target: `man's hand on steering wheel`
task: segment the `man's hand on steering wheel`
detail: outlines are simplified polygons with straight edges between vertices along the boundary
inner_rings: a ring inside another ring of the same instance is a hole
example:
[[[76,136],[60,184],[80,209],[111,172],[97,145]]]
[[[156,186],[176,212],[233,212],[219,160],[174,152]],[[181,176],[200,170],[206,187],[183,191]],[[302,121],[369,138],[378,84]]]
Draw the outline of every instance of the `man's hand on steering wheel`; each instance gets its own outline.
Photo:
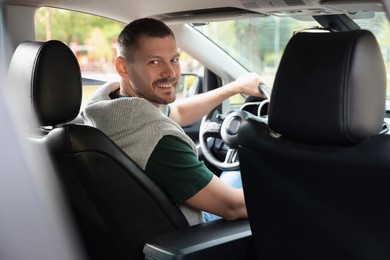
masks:
[[[215,113],[215,109],[207,115],[203,117],[200,128],[199,139],[202,152],[205,157],[211,164],[224,171],[235,170],[239,168],[239,164],[237,150],[238,145],[237,134],[241,123],[249,114],[248,112],[240,110],[230,111],[226,114],[220,117],[224,121],[220,122],[212,121],[212,117]],[[223,161],[216,159],[207,143],[207,139],[211,137],[220,139],[228,146],[228,150]],[[263,98],[270,99],[271,90],[261,82],[257,89],[255,96]],[[253,77],[253,80],[258,80],[256,74],[249,73],[244,75],[243,77]],[[234,82],[242,80],[247,83],[248,79],[244,79],[239,79]],[[251,94],[253,87],[247,89]]]

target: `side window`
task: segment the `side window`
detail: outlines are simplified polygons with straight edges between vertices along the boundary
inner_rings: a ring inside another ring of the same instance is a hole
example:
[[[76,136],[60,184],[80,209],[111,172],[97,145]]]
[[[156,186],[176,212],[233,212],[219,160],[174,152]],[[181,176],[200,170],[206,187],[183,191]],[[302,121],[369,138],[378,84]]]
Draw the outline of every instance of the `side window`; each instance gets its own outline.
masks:
[[[53,39],[59,40],[67,44],[74,53],[79,63],[83,79],[83,95],[82,106],[84,106],[93,92],[104,82],[117,80],[117,76],[113,62],[116,56],[115,42],[117,36],[123,28],[124,24],[112,20],[82,13],[58,9],[44,7],[37,10],[35,17],[36,39],[42,41]]]
[[[116,43],[117,37],[125,24],[102,17],[66,10],[43,7],[38,9],[35,15],[35,19],[36,39],[42,41],[53,39],[59,40],[67,44],[74,53],[79,63],[83,79],[83,94],[82,107],[85,105],[92,94],[96,89],[106,82],[113,81],[118,81],[119,76],[117,75],[114,64],[116,56]],[[203,66],[185,52],[181,53],[181,63],[182,73],[194,73],[201,76],[203,72]],[[183,96],[184,91],[182,88],[177,96]],[[187,93],[194,93],[186,91],[185,95],[190,95]]]

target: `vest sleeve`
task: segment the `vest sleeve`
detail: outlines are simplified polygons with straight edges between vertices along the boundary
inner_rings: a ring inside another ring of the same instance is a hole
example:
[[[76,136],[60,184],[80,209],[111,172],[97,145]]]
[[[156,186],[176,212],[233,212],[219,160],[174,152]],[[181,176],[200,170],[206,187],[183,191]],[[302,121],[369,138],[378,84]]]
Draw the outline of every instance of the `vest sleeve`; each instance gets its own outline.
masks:
[[[189,199],[202,189],[211,181],[213,174],[198,158],[190,146],[185,142],[174,136],[164,136],[158,143],[151,155],[147,163],[145,171],[146,174],[175,201],[180,204]]]

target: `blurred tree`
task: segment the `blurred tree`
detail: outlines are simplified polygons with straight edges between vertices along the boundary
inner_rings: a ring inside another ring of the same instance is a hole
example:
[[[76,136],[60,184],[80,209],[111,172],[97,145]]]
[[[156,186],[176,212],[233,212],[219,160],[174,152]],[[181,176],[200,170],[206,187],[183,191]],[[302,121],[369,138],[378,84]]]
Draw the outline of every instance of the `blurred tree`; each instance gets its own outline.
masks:
[[[72,11],[44,7],[37,10],[35,17],[36,36],[37,40],[45,41],[51,39],[59,40],[67,44],[75,53],[84,72],[114,72],[113,61],[115,57],[115,45],[116,39],[123,27],[123,24],[109,19]]]
[[[113,37],[117,37],[123,27],[123,24],[112,20],[82,13],[65,10],[44,7],[37,10],[35,17],[36,37],[39,40],[44,40],[55,39],[60,40],[68,44],[73,41],[76,41],[80,44],[86,44],[86,42],[90,37],[90,32],[97,28],[101,30],[102,32],[101,36],[111,45]]]
[[[252,71],[263,72],[264,66],[273,67],[277,67],[281,54],[288,40],[292,35],[295,22],[299,21],[284,19],[279,19],[279,17],[258,17],[254,18],[230,21],[217,22],[211,23],[206,26],[197,28],[207,35],[212,36],[212,40],[224,49],[228,51],[233,57],[239,57],[243,65],[247,66],[248,70]]]

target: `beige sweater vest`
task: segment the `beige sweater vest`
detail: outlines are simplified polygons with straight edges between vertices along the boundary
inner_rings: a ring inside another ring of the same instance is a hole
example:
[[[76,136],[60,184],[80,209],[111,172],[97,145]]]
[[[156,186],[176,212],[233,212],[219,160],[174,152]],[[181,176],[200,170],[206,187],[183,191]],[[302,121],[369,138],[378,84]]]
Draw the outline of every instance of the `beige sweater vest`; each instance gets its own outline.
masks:
[[[193,151],[197,154],[196,147],[192,140],[188,137],[180,126],[175,122],[166,116],[161,110],[145,99],[134,97],[128,97],[116,99],[110,99],[109,94],[119,88],[118,83],[107,83],[95,92],[84,109],[81,114],[86,124],[93,126],[101,130],[115,142],[132,160],[136,162],[141,169],[145,170],[149,158],[157,144],[163,136],[170,135],[175,136],[186,142],[192,147]],[[191,225],[197,224],[203,222],[203,218],[201,212],[186,205],[182,204],[180,208]]]

